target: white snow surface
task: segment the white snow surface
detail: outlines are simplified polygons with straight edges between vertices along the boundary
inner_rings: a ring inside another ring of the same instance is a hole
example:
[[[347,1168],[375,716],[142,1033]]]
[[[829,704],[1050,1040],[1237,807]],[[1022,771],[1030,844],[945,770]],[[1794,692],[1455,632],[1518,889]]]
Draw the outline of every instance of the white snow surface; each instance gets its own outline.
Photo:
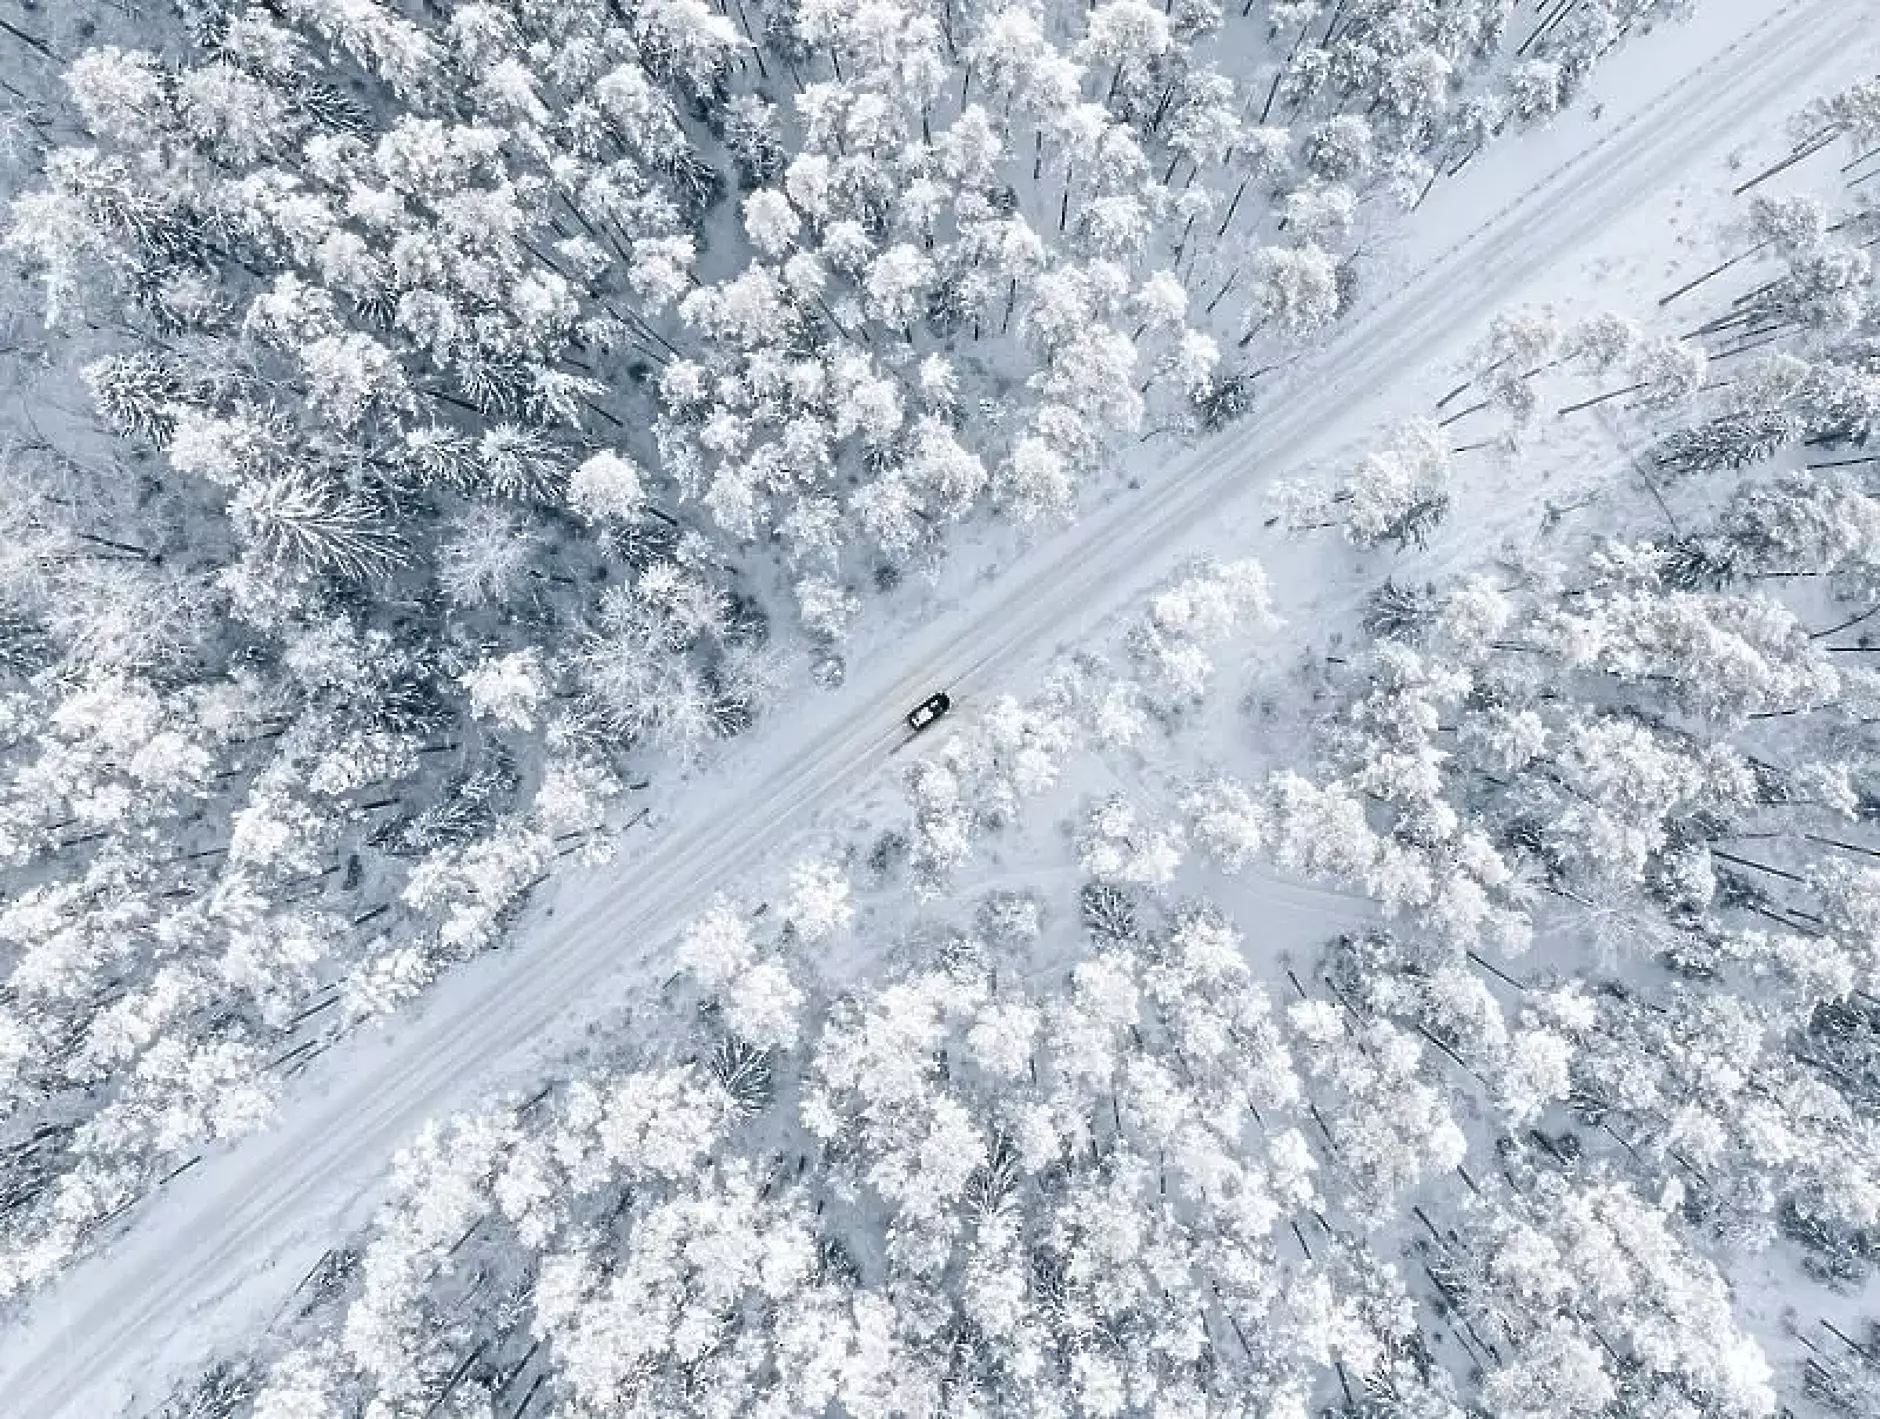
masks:
[[[289,1095],[279,1127],[204,1162],[148,1202],[131,1231],[40,1295],[0,1347],[0,1417],[94,1419],[156,1402],[174,1381],[271,1315],[320,1252],[369,1218],[389,1156],[426,1116],[485,1103],[579,1045],[584,1030],[662,969],[671,935],[731,876],[753,866],[882,771],[909,736],[900,716],[937,687],[950,690],[963,716],[992,691],[1021,688],[1054,656],[1144,593],[1184,555],[1259,525],[1270,480],[1330,454],[1407,403],[1403,376],[1433,367],[1472,337],[1483,320],[1659,190],[1870,63],[1880,0],[1711,0],[1698,23],[1641,38],[1602,68],[1603,116],[1578,111],[1548,130],[1497,147],[1436,193],[1372,269],[1370,297],[1332,341],[1261,392],[1256,413],[1051,539],[860,669],[840,688],[760,728],[694,785],[670,818],[628,848],[607,875],[564,888],[555,915],[534,921],[511,947],[464,968],[404,1017],[327,1054]],[[1540,489],[1520,487],[1461,540],[1476,555],[1539,503]]]

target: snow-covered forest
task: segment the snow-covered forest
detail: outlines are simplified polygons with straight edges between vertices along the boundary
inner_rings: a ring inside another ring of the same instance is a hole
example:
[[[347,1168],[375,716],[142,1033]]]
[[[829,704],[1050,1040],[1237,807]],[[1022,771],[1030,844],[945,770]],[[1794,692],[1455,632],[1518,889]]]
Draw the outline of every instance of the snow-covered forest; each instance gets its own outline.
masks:
[[[426,8],[341,2],[188,5],[153,48],[74,45],[56,100],[21,111],[44,150],[12,209],[5,241],[38,289],[46,344],[105,431],[23,437],[5,453],[6,981],[0,1016],[8,1163],[0,1295],[52,1276],[89,1231],[210,1140],[244,1133],[268,1114],[274,1081],[343,1023],[392,1008],[489,943],[563,856],[607,849],[598,830],[632,788],[843,670],[842,642],[866,595],[937,556],[959,523],[1066,517],[1114,444],[1149,425],[1214,428],[1248,404],[1260,370],[1333,322],[1357,280],[1362,236],[1501,133],[1549,114],[1653,6],[1514,16],[1501,4],[1070,8],[483,4]]]
[[[1260,420],[1405,273],[1387,255],[1442,193],[1505,149],[1542,143],[1633,47],[1704,31],[1693,0],[864,0],[148,0],[2,20],[9,385],[0,491],[0,1333],[141,1222],[140,1206],[240,1153],[361,1035],[395,1026],[498,948],[526,956],[571,875],[641,895],[666,814],[710,789],[730,816],[768,811],[709,778],[842,691],[963,585],[997,586],[1006,559],[1211,450],[1241,449],[1261,518],[1188,557],[1096,635],[1006,674],[767,860],[727,859],[674,938],[622,943],[651,964],[572,1049],[384,1157],[376,1219],[321,1239],[317,1263],[232,1336],[163,1360],[146,1419],[500,1419],[628,1415],[1880,1416],[1880,678],[1880,462],[1880,80],[1824,85],[1773,108],[1654,272],[1601,302],[1520,305],[1400,355],[1403,376],[1442,386],[1300,467],[1263,459]]]
[[[664,987],[568,1079],[426,1130],[400,1156],[373,1232],[324,1251],[253,1349],[224,1357],[162,1412],[279,1418],[383,1413],[772,1414],[1749,1415],[1880,1412],[1879,1328],[1846,1314],[1869,1280],[1880,1213],[1880,1144],[1872,1125],[1880,934],[1867,746],[1874,677],[1840,659],[1859,639],[1840,608],[1870,602],[1880,507],[1842,471],[1853,434],[1817,424],[1810,379],[1859,387],[1847,323],[1785,320],[1782,354],[1745,362],[1740,392],[1680,411],[1639,464],[1662,526],[1574,528],[1549,557],[1487,560],[1429,587],[1383,582],[1336,649],[1278,623],[1268,579],[1253,561],[1193,564],[1116,630],[1054,668],[1030,700],[1001,699],[905,772],[903,801],[845,840],[703,910],[681,933]],[[1320,883],[1348,929],[1295,950],[1271,915],[1278,883]],[[1336,486],[1352,542],[1375,542],[1357,511],[1415,439],[1399,433]],[[1220,664],[1250,647],[1288,699],[1221,704]],[[1524,313],[1496,325],[1472,384],[1519,340],[1529,361],[1546,322]],[[1256,775],[1214,768],[1234,733],[1286,743]],[[1755,455],[1692,461],[1691,448],[1739,446],[1730,420],[1766,429]],[[1794,252],[1743,279],[1782,283],[1806,265]],[[831,975],[829,959],[864,962],[862,986]],[[1769,468],[1786,444],[1823,468]]]

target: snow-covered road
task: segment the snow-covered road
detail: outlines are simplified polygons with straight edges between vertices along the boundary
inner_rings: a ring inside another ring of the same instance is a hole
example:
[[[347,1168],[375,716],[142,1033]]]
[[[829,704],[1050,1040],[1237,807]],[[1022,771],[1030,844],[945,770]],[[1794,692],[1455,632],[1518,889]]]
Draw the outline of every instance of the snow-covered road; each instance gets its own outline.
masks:
[[[42,1296],[0,1345],[0,1419],[103,1419],[128,1402],[148,1405],[175,1378],[270,1312],[341,1228],[363,1222],[389,1155],[429,1114],[472,1104],[525,1077],[532,1063],[576,1043],[581,1025],[639,981],[671,932],[721,882],[874,776],[906,735],[899,716],[934,688],[950,687],[969,715],[974,698],[1026,680],[1061,645],[1073,643],[1167,572],[1198,531],[1251,511],[1266,478],[1331,452],[1389,408],[1396,377],[1439,355],[1530,282],[1666,183],[1744,140],[1816,89],[1853,77],[1871,27],[1873,0],[1711,0],[1698,24],[1639,39],[1600,75],[1607,112],[1504,144],[1435,195],[1395,254],[1392,286],[1323,350],[1299,365],[1255,416],[1029,553],[1007,572],[828,695],[755,733],[608,882],[575,889],[522,943],[464,968],[405,1019],[333,1052],[311,1070],[278,1128],[200,1166],[155,1199],[130,1233]]]

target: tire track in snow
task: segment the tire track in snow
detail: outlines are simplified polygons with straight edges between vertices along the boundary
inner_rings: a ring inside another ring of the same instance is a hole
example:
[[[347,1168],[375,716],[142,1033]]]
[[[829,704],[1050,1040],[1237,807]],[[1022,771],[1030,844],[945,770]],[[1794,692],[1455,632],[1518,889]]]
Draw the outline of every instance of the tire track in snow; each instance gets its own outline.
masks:
[[[485,1100],[560,1048],[639,974],[660,943],[727,873],[761,858],[785,829],[799,827],[878,771],[906,736],[899,715],[936,685],[986,692],[1033,669],[1064,643],[1075,641],[1162,576],[1191,535],[1256,490],[1264,475],[1336,450],[1399,369],[1415,369],[1445,335],[1472,325],[1698,154],[1718,150],[1859,37],[1865,0],[1791,0],[1523,192],[1482,226],[1435,256],[1288,374],[1275,412],[1254,415],[1133,495],[1121,497],[1036,549],[978,596],[902,644],[908,672],[872,672],[730,755],[651,847],[615,872],[611,891],[571,889],[561,918],[537,923],[530,939],[467,966],[389,1028],[329,1053],[279,1127],[205,1163],[155,1199],[125,1238],[75,1269],[36,1302],[0,1354],[0,1405],[9,1417],[101,1419],[130,1397],[146,1405],[215,1345],[236,1339],[252,1314],[266,1314],[341,1225],[359,1222],[390,1154],[426,1116]],[[711,780],[749,809],[728,813]]]

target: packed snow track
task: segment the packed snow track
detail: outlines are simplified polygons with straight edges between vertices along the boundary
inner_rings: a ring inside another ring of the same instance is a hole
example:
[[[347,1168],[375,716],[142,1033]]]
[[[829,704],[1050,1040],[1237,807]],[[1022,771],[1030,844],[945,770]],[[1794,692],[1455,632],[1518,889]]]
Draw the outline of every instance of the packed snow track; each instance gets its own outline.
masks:
[[[130,1233],[39,1297],[0,1346],[0,1419],[98,1419],[159,1400],[170,1384],[278,1309],[324,1247],[367,1218],[388,1158],[428,1115],[487,1101],[574,1040],[601,1006],[622,1000],[679,925],[722,881],[877,773],[908,736],[905,709],[944,684],[967,719],[974,701],[1025,677],[1169,571],[1191,534],[1274,475],[1331,451],[1382,409],[1394,375],[1467,335],[1529,282],[1702,158],[1715,158],[1854,65],[1873,20],[1871,0],[1792,0],[1769,11],[1761,0],[1720,0],[1698,30],[1650,35],[1620,57],[1651,91],[1570,126],[1587,137],[1556,165],[1505,188],[1520,194],[1452,244],[1436,243],[1323,350],[1300,363],[1251,418],[1045,543],[946,617],[899,641],[895,660],[859,670],[842,690],[789,713],[740,744],[655,836],[627,853],[607,884],[569,892],[560,911],[512,947],[463,968],[408,1016],[329,1053],[290,1095],[281,1126],[195,1168],[146,1205]],[[1430,207],[1481,189],[1474,170]],[[1520,145],[1489,160],[1520,174]]]

